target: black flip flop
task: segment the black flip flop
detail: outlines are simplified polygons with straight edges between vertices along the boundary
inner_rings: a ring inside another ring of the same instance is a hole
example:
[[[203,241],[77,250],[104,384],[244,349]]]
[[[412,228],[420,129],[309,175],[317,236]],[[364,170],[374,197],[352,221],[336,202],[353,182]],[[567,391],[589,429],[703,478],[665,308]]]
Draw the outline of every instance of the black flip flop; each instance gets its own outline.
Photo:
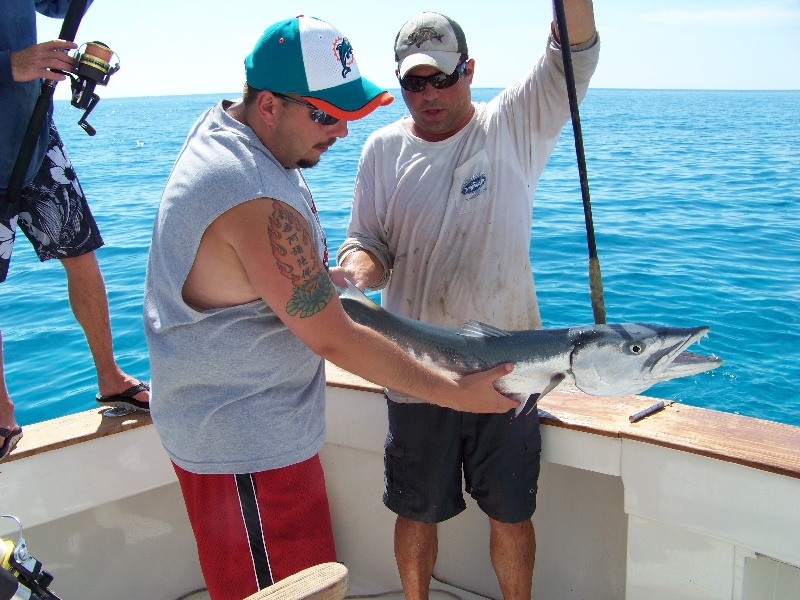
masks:
[[[3,443],[1,448],[0,446],[0,461],[4,460],[16,447],[23,434],[21,427],[17,427],[12,430],[5,428],[0,428],[0,437],[3,438]]]
[[[149,391],[150,387],[148,383],[141,382],[116,395],[103,396],[98,393],[95,400],[103,407],[108,407],[142,411],[143,412],[149,412],[149,403],[140,401],[132,398],[137,394],[143,391]]]

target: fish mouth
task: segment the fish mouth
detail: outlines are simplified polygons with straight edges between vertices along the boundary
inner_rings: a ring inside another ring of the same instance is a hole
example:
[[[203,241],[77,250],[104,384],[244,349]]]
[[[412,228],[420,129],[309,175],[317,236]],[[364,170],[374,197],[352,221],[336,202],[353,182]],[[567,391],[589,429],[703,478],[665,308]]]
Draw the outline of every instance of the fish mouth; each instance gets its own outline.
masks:
[[[685,330],[678,341],[664,352],[655,362],[656,372],[656,379],[663,381],[676,378],[694,375],[717,368],[722,364],[722,360],[714,355],[707,356],[684,351],[690,346],[708,335],[709,327],[704,326]]]

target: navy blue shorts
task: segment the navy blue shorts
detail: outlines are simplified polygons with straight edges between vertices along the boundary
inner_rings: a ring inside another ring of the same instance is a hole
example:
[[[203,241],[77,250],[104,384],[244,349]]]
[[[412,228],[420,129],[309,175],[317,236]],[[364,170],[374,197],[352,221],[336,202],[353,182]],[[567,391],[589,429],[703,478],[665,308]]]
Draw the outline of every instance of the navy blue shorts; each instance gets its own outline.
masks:
[[[94,251],[104,243],[72,165],[64,150],[63,145],[54,123],[51,122],[48,150],[39,169],[32,182],[21,191],[18,215],[0,224],[0,282],[5,280],[8,270],[17,226],[25,233],[41,261],[53,258],[67,258],[79,256]]]
[[[388,401],[389,429],[385,446],[385,488],[383,501],[388,508],[399,515],[414,521],[438,523],[457,515],[466,508],[462,491],[462,471],[465,491],[473,497],[483,512],[497,522],[516,523],[530,519],[535,511],[537,487],[540,465],[541,442],[538,411],[516,417],[513,410],[504,414],[481,415],[461,412],[425,403],[404,404]]]

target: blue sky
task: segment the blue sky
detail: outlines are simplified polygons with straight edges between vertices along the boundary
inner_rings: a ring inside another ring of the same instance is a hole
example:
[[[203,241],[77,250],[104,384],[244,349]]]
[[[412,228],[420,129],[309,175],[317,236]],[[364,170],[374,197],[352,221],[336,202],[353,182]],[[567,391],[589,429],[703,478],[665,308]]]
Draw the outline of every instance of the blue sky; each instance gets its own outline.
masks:
[[[243,81],[243,60],[265,28],[271,23],[300,14],[318,17],[338,27],[352,42],[361,73],[383,87],[396,88],[392,47],[397,30],[408,18],[426,9],[441,12],[458,21],[465,31],[472,56],[476,61],[475,87],[504,87],[523,75],[542,52],[552,15],[549,0],[504,0],[490,1],[454,0],[387,2],[376,0],[280,2],[244,0],[176,2],[171,0],[95,0],[81,23],[76,42],[103,41],[118,54],[122,68],[98,94],[102,97],[239,92]],[[732,89],[800,89],[800,0],[595,0],[595,14],[603,45],[601,61],[591,86],[601,88]],[[62,22],[42,17],[38,18],[39,41],[56,38]],[[56,98],[69,98],[68,84],[57,87]]]

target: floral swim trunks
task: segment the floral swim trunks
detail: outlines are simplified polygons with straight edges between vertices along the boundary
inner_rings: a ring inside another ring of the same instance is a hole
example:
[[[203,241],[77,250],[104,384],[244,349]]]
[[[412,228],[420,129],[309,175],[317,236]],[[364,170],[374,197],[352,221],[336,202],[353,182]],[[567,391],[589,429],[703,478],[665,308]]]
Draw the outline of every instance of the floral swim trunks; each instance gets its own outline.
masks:
[[[26,234],[41,262],[53,258],[67,258],[79,256],[94,251],[104,243],[72,165],[64,150],[63,145],[54,123],[51,122],[48,150],[37,173],[31,183],[21,191],[18,215],[0,223],[0,282],[4,281],[7,275],[17,226]]]

